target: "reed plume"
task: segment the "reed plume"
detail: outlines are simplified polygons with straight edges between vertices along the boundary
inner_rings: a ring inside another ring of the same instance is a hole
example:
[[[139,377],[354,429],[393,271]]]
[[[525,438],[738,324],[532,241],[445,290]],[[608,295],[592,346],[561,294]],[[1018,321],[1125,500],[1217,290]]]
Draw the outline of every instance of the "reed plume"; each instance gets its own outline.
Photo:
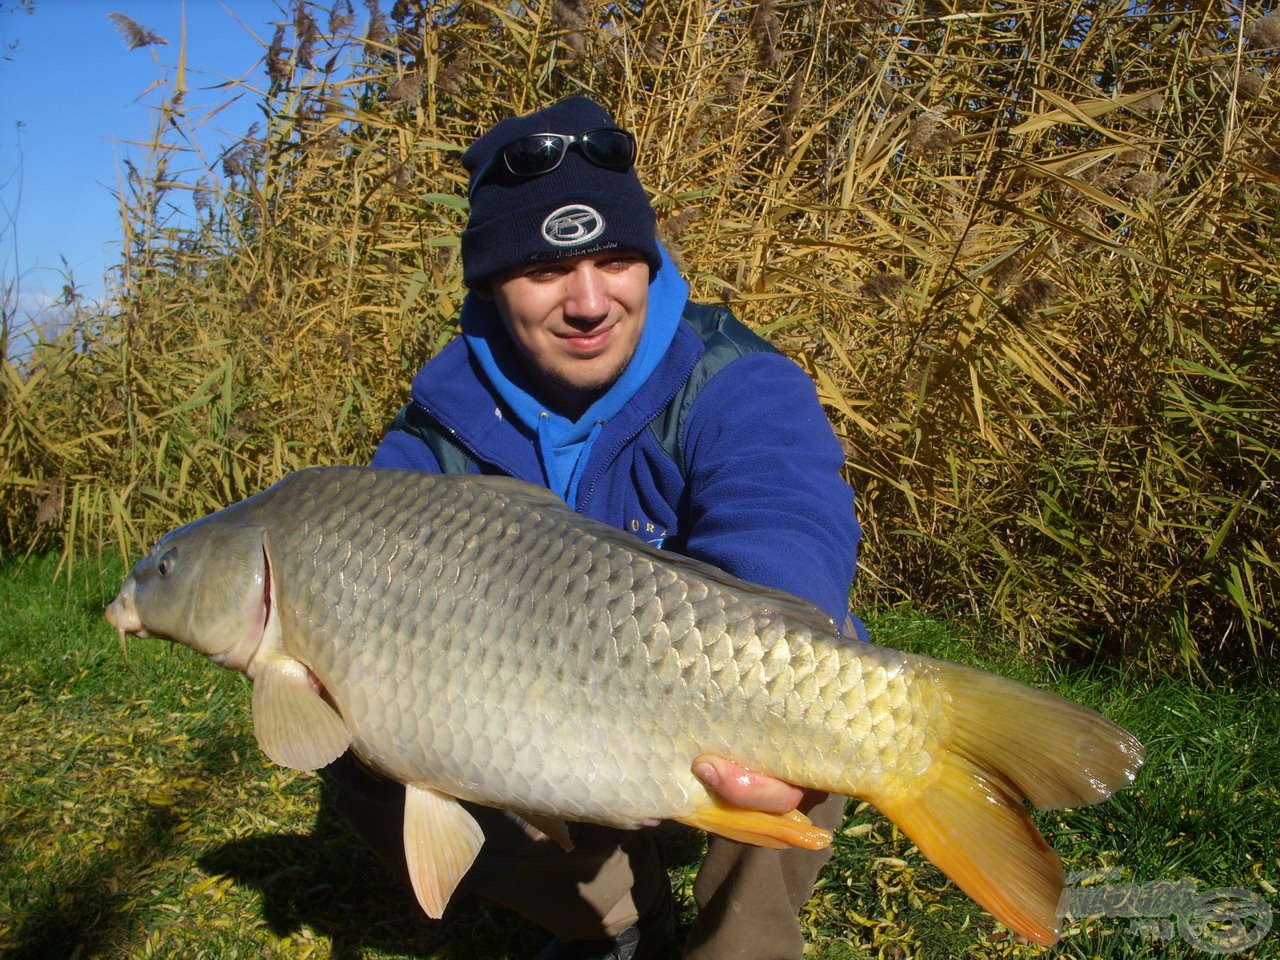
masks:
[[[107,16],[117,28],[124,39],[128,50],[133,50],[150,46],[167,45],[168,41],[157,33],[143,26],[136,21],[124,14],[112,11]]]

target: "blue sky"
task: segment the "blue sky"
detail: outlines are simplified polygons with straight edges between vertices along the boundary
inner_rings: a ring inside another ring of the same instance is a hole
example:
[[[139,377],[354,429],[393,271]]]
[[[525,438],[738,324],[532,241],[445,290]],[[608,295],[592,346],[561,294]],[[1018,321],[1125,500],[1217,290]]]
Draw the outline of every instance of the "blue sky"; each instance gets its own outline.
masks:
[[[64,281],[60,257],[65,255],[79,289],[91,299],[104,296],[103,273],[118,260],[121,232],[113,191],[124,175],[122,157],[145,157],[145,151],[126,142],[148,139],[159,94],[147,89],[177,65],[185,16],[189,95],[186,102],[194,117],[229,99],[229,92],[212,88],[229,80],[247,80],[259,87],[264,80],[262,54],[277,21],[287,17],[273,0],[39,0],[30,15],[16,8],[18,0],[0,0],[0,113],[0,282],[19,281],[19,321],[39,314],[61,291]],[[201,126],[200,145],[212,159],[222,146],[237,139],[259,115],[247,96]],[[167,39],[169,45],[130,50],[107,14],[116,10]]]

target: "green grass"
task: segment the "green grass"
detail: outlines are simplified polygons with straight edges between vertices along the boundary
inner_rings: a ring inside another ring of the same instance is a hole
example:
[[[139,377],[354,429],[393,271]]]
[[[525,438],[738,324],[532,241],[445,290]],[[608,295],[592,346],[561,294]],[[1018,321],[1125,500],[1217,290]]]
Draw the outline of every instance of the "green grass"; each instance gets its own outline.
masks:
[[[331,809],[316,777],[274,767],[256,749],[250,728],[246,680],[158,641],[131,641],[126,660],[99,614],[123,573],[120,564],[81,562],[69,576],[56,574],[56,558],[39,558],[0,566],[0,760],[0,955],[7,957],[367,957],[496,958],[530,956],[543,934],[504,913],[470,902],[439,924],[423,919],[409,894],[390,882]],[[890,611],[870,623],[883,643],[1008,672],[1100,709],[1139,735],[1149,747],[1149,761],[1137,786],[1098,808],[1036,815],[1069,870],[1119,883],[1191,881],[1199,891],[1238,886],[1279,906],[1280,866],[1280,692],[1259,686],[1197,688],[1185,682],[1141,680],[1101,670],[1058,674],[1033,662],[976,653],[971,642],[910,611]],[[813,958],[1096,957],[1201,957],[1180,937],[1160,940],[1160,919],[1100,918],[1069,922],[1065,942],[1051,951],[1017,943],[924,860],[887,821],[861,806],[838,837],[836,855],[804,913]],[[673,876],[686,920],[696,840],[681,832],[673,838]],[[1280,938],[1274,933],[1239,957],[1280,957]]]

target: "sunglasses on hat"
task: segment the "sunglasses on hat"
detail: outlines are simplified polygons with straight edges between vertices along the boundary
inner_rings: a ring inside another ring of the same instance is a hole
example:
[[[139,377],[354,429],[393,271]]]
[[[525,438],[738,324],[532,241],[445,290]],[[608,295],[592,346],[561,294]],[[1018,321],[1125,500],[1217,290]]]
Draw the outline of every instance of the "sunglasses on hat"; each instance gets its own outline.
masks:
[[[635,137],[629,132],[613,126],[588,130],[580,135],[572,135],[547,132],[525,135],[504,146],[473,176],[468,197],[474,196],[476,190],[493,172],[501,161],[507,173],[520,178],[530,178],[547,174],[558,168],[571,148],[575,149],[592,164],[606,169],[625,171],[633,165],[636,154]]]

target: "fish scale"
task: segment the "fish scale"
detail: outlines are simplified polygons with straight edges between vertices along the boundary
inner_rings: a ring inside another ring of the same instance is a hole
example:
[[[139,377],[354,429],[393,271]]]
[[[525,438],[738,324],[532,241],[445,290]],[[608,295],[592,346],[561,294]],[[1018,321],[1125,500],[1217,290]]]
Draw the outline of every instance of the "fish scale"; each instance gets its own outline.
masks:
[[[169,534],[131,572],[106,614],[120,632],[171,637],[252,678],[255,736],[272,760],[307,770],[323,766],[349,747],[370,767],[405,785],[406,862],[423,908],[437,917],[483,840],[459,799],[513,809],[566,842],[565,818],[628,827],[667,817],[754,844],[818,846],[831,840],[799,814],[767,814],[728,807],[690,769],[696,756],[713,752],[797,785],[866,798],[898,823],[926,854],[1002,921],[1040,943],[1054,942],[1063,872],[1018,799],[1024,795],[1047,807],[1100,800],[1134,778],[1143,756],[1136,739],[1092,711],[994,675],[845,639],[825,614],[803,600],[737,580],[709,565],[665,553],[569,510],[547,491],[508,479],[355,468],[318,468],[291,475],[267,491]]]

